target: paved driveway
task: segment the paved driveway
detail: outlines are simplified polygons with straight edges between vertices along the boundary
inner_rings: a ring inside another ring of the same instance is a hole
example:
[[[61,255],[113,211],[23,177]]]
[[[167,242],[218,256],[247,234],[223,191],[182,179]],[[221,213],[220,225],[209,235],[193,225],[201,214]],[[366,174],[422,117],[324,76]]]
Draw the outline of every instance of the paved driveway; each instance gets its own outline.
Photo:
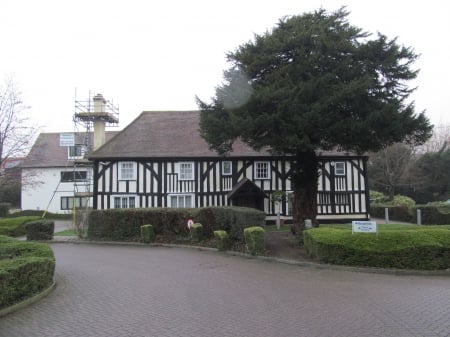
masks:
[[[0,318],[0,336],[8,337],[59,336],[71,337],[174,336],[246,336],[305,336],[309,337],[322,336],[396,336],[450,336],[450,277],[398,276],[306,268],[216,253],[177,248],[59,244],[52,244],[57,260],[56,289],[46,298],[23,310]]]

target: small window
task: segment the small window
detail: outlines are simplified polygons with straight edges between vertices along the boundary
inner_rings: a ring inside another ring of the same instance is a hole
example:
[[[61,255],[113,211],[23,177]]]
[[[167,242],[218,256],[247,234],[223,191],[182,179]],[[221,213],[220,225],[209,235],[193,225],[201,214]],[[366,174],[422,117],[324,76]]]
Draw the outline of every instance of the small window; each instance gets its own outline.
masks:
[[[75,208],[86,207],[87,202],[87,198],[77,197],[61,197],[61,210],[73,210],[74,206]],[[74,204],[75,202],[75,206]]]
[[[180,162],[179,165],[179,180],[194,180],[194,163],[192,162]]]
[[[76,145],[68,147],[68,158],[71,159],[79,159],[83,158],[86,152],[86,147],[85,145],[77,144]]]
[[[125,196],[127,197],[114,197],[114,208],[135,208],[135,197]]]
[[[136,163],[134,162],[120,162],[119,165],[119,180],[136,180]]]
[[[334,165],[334,172],[336,176],[344,176],[346,174],[345,169],[345,162],[335,162]]]
[[[169,197],[170,207],[175,208],[190,208],[194,207],[193,203],[193,199],[194,199],[192,194],[186,194],[184,195],[172,195]]]
[[[255,162],[255,179],[270,179],[270,167],[269,162]]]
[[[65,172],[61,172],[61,182],[67,182],[82,181],[86,181],[87,179],[87,171],[63,171]]]
[[[232,175],[232,165],[231,161],[223,161],[222,164],[222,174],[225,175]]]

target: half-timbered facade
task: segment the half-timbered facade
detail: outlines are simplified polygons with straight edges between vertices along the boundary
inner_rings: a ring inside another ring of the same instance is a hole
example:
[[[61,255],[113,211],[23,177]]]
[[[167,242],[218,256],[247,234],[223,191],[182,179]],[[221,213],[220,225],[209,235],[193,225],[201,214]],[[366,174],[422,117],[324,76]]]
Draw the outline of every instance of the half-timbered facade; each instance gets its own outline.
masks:
[[[144,112],[126,128],[97,150],[88,156],[94,165],[93,207],[99,209],[122,208],[177,207],[227,206],[231,205],[253,207],[265,211],[268,216],[273,216],[280,210],[282,216],[289,219],[291,215],[290,203],[292,188],[290,179],[291,167],[291,158],[284,156],[274,156],[265,151],[257,152],[242,142],[236,142],[231,153],[224,157],[218,156],[199,135],[199,111],[179,111],[177,112]],[[354,219],[368,219],[368,190],[366,180],[366,157],[339,153],[319,153],[321,171],[319,180],[318,207],[319,220]],[[274,191],[286,191],[285,202],[278,204],[271,198]]]

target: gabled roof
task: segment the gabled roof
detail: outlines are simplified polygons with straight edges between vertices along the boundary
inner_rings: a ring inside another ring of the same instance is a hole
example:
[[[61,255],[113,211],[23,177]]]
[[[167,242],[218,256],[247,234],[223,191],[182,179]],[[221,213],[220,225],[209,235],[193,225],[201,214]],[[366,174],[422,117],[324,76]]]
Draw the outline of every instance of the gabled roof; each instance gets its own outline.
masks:
[[[198,157],[217,157],[217,152],[210,150],[208,143],[200,136],[199,129],[199,111],[152,111],[150,112],[143,112],[128,126],[109,141],[88,156],[89,159],[115,158],[165,158]],[[267,152],[258,152],[242,142],[238,141],[233,144],[233,152],[228,155],[231,157],[252,157],[270,154]]]
[[[68,159],[68,148],[60,146],[60,133],[40,133],[28,155],[24,160],[22,166],[24,168],[35,168],[62,167],[73,166],[73,160]],[[117,131],[106,131],[105,137],[107,141],[117,134]]]

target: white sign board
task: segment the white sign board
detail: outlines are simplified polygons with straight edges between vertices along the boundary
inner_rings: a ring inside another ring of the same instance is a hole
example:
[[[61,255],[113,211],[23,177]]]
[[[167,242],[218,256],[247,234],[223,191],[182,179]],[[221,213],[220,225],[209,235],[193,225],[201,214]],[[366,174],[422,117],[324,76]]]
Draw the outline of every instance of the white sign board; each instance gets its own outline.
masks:
[[[377,223],[374,221],[352,221],[352,233],[377,233]]]
[[[66,146],[66,147],[75,145],[75,137],[73,133],[61,133],[60,136],[60,146]]]

